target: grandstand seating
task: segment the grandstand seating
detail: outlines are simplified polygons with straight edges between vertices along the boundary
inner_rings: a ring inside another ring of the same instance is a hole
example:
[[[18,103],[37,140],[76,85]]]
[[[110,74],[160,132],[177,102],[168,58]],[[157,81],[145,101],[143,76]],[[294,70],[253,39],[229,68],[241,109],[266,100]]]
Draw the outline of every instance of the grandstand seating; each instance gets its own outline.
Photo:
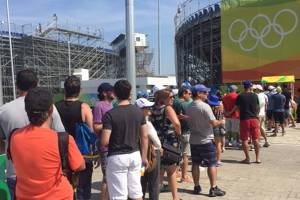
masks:
[[[221,9],[219,4],[215,4],[212,6],[210,6],[202,9],[192,14],[183,21],[177,30],[177,32],[183,32],[196,25],[199,23],[209,20],[211,17],[215,17],[220,16]]]

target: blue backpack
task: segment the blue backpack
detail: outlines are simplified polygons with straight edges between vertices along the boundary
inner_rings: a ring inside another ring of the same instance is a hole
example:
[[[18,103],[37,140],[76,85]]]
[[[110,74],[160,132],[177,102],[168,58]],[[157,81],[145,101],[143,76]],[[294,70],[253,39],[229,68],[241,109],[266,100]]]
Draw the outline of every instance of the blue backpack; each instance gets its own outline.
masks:
[[[96,146],[97,141],[97,137],[87,125],[88,124],[84,123],[80,122],[82,123],[77,123],[75,129],[76,138],[75,140],[78,147],[82,155],[86,158],[94,158],[97,153],[97,144]]]

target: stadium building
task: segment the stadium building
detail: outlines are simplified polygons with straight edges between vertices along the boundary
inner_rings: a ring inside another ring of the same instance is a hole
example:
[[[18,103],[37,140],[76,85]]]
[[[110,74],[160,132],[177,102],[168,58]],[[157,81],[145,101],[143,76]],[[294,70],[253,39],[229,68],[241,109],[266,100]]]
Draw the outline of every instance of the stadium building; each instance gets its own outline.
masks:
[[[239,83],[244,80],[261,81],[264,76],[277,76],[281,77],[292,75],[296,78],[295,88],[300,87],[300,47],[299,43],[300,27],[300,0],[259,0],[249,1],[235,0],[209,1],[209,5],[202,5],[204,1],[200,0],[187,0],[178,6],[177,12],[175,16],[176,72],[179,84],[186,80],[190,80],[211,85],[226,83]]]

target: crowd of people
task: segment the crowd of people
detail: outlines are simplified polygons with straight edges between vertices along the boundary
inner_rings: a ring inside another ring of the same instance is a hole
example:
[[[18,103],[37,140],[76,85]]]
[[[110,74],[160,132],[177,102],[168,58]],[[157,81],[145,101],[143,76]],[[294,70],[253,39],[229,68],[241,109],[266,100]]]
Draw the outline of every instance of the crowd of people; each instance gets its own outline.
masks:
[[[170,191],[173,200],[179,200],[180,196],[178,192],[177,179],[183,182],[194,183],[194,195],[201,194],[200,177],[201,169],[206,168],[210,183],[208,193],[209,197],[223,196],[227,193],[217,186],[217,168],[223,165],[221,157],[227,147],[242,148],[246,158],[239,162],[246,164],[252,164],[249,149],[253,144],[256,156],[254,163],[258,164],[262,162],[260,154],[260,136],[264,139],[263,147],[270,147],[266,130],[273,130],[272,136],[277,136],[280,125],[282,136],[286,134],[285,127],[290,125],[295,126],[292,110],[297,107],[286,84],[275,87],[270,85],[264,89],[261,85],[253,85],[251,81],[243,81],[243,92],[235,85],[229,85],[227,94],[223,95],[201,84],[192,85],[185,81],[179,89],[175,90],[159,85],[153,87],[152,96],[145,93],[139,93],[136,102],[131,102],[131,84],[125,80],[118,80],[114,86],[108,83],[100,84],[97,91],[99,100],[93,108],[79,100],[81,85],[80,79],[75,76],[69,76],[64,83],[64,99],[54,104],[52,94],[46,89],[38,87],[38,77],[31,69],[24,69],[17,74],[16,83],[19,93],[18,98],[0,107],[0,142],[4,142],[8,157],[7,172],[7,183],[12,199],[24,200],[29,199],[70,199],[87,200],[91,199],[91,190],[93,169],[100,165],[103,177],[101,185],[101,199],[144,199],[148,191],[150,200],[158,200],[160,192]],[[101,156],[90,159],[79,150],[77,130],[80,123],[85,124],[98,138],[97,152]],[[190,157],[192,162],[192,177],[188,176],[189,161]],[[65,143],[57,136],[64,133],[68,133]],[[61,148],[64,144],[68,155],[64,157]],[[63,161],[68,163],[67,171],[62,165]],[[164,184],[165,172],[168,179],[168,185]]]

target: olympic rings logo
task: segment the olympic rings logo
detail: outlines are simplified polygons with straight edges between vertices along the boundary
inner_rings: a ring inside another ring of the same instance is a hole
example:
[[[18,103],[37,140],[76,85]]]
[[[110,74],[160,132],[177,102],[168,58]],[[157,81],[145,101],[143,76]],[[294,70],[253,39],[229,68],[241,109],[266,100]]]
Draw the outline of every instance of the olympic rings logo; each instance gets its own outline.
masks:
[[[266,48],[275,48],[281,45],[283,40],[285,36],[293,32],[297,28],[298,24],[298,16],[295,11],[294,11],[290,9],[282,9],[276,13],[272,21],[270,19],[267,15],[263,14],[258,14],[251,20],[249,26],[244,20],[240,19],[236,19],[230,26],[228,32],[229,39],[236,43],[238,43],[239,46],[243,51],[248,52],[252,51],[256,49],[259,43]],[[277,23],[278,18],[284,14],[288,14],[292,17],[294,18],[294,23],[292,27],[288,30],[284,30],[284,29],[281,25]],[[269,34],[273,29],[275,33],[279,35],[279,37],[280,37],[278,41],[272,44],[266,43],[265,39]],[[253,26],[258,19],[261,19],[266,21],[267,22],[266,26],[263,27],[261,31],[256,30]],[[256,40],[252,46],[250,47],[246,47],[243,43],[247,36],[250,36]],[[233,29],[237,27],[238,26],[242,26],[243,28],[241,32],[239,34],[237,38],[235,38],[232,34]]]

